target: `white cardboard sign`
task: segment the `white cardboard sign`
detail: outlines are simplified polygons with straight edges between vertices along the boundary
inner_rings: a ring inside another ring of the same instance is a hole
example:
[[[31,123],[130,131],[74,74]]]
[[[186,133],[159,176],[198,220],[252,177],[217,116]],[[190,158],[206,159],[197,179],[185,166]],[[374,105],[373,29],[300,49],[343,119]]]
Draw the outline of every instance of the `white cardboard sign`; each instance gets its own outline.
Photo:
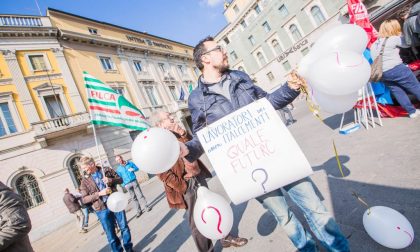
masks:
[[[301,179],[313,173],[312,168],[296,142],[268,100],[264,97],[222,118],[197,132],[198,137],[225,190],[234,204],[238,204],[259,196]]]

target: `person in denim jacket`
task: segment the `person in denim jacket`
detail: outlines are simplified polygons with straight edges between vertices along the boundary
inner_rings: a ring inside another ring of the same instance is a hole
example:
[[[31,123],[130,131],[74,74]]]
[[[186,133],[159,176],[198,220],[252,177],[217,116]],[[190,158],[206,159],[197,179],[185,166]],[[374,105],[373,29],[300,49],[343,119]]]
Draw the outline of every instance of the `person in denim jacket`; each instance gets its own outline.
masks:
[[[191,162],[197,160],[204,152],[196,134],[199,130],[242,107],[262,98],[268,99],[275,109],[281,109],[293,101],[300,93],[300,89],[304,82],[300,77],[295,74],[290,78],[286,84],[269,94],[254,84],[250,77],[244,72],[229,69],[228,58],[225,49],[217,44],[212,37],[207,37],[198,43],[194,50],[194,58],[196,65],[202,73],[198,81],[198,85],[189,98],[188,104],[191,114],[193,131],[194,135],[192,140],[186,143],[188,154],[184,157]],[[277,221],[283,228],[292,242],[299,251],[318,251],[315,240],[296,217],[287,204],[282,189],[289,194],[290,198],[296,203],[303,212],[311,229],[323,246],[329,251],[337,251],[344,252],[349,251],[348,241],[341,232],[339,227],[316,194],[309,178],[305,178],[256,198],[261,204],[273,214]]]

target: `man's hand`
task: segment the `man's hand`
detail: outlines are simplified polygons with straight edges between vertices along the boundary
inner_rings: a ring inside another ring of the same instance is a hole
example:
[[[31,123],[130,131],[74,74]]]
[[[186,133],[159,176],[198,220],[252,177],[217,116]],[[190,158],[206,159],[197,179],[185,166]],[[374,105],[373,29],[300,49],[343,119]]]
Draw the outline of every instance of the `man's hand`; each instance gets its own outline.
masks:
[[[298,90],[302,87],[306,89],[307,87],[307,85],[305,80],[303,77],[299,76],[296,70],[294,70],[288,75],[288,79],[287,82],[289,87],[294,90]]]
[[[109,194],[113,191],[109,190],[111,188],[106,188],[102,190],[97,194],[100,196],[104,196]]]
[[[184,143],[180,142],[179,141],[180,149],[180,157],[184,157],[189,154],[189,152],[188,148]]]
[[[109,178],[105,177],[104,176],[103,181],[106,185],[107,184],[111,182],[111,180]]]

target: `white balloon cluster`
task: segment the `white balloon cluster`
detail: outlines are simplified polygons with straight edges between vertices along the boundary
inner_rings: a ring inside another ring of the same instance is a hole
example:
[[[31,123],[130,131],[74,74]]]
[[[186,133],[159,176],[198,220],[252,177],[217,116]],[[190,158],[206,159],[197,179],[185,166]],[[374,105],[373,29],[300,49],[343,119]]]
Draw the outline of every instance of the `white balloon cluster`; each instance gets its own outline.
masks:
[[[356,25],[345,24],[334,27],[323,34],[316,42],[311,50],[300,62],[298,68],[298,73],[307,80],[312,92],[313,98],[323,111],[336,114],[345,112],[351,109],[356,103],[358,96],[358,90],[364,86],[369,80],[371,68],[368,62],[363,56],[368,40],[366,32],[360,27]]]
[[[196,226],[200,233],[206,237],[210,239],[220,239],[226,237],[229,233],[232,227],[233,223],[233,212],[228,202],[221,196],[211,191],[205,187],[200,186],[197,191],[197,199],[194,207],[193,216]]]

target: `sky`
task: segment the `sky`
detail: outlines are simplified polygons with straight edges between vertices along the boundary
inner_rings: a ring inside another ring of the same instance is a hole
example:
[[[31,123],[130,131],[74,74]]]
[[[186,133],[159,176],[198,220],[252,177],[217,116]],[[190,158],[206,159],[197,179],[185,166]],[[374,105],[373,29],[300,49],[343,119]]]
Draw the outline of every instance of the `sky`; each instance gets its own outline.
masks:
[[[209,35],[214,36],[223,28],[228,24],[223,14],[223,0],[37,0],[41,11],[42,15],[46,15],[46,11],[48,7],[60,10],[85,17],[133,29],[194,46],[201,39]],[[0,0],[0,14],[40,15],[35,0]]]

